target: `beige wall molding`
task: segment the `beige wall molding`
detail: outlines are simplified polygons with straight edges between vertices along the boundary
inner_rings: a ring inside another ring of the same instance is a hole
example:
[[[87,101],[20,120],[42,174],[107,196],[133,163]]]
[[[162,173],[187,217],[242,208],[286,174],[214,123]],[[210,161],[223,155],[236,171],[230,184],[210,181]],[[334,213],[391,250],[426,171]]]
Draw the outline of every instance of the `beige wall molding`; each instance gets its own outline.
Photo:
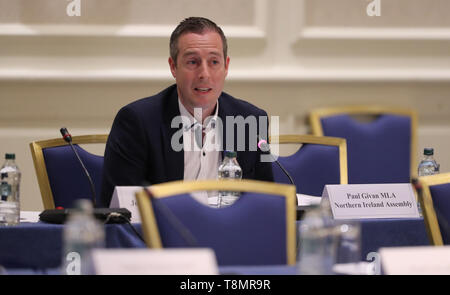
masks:
[[[386,40],[399,40],[397,41],[408,40],[425,41],[429,40],[436,41],[450,41],[450,28],[441,28],[437,27],[431,28],[395,28],[397,27],[383,28],[357,27],[305,27],[299,31],[297,43],[304,39],[323,40],[377,40],[381,41]]]
[[[243,82],[259,82],[264,83],[268,82],[291,83],[314,82],[333,82],[350,83],[373,82],[426,82],[433,83],[450,82],[450,69],[354,69],[350,68],[346,69],[304,69],[283,67],[279,67],[263,71],[257,70],[235,70],[231,67],[228,77],[228,81]],[[165,82],[174,81],[168,68],[149,70],[123,69],[109,70],[110,69],[98,70],[87,70],[83,71],[67,69],[63,71],[59,70],[19,69],[10,69],[6,70],[0,68],[0,82],[35,82],[76,83],[80,82],[95,83],[104,82],[108,83],[129,82],[145,83],[150,81]]]
[[[102,0],[81,0],[81,17],[66,16],[67,0],[0,0],[0,157],[6,152],[15,152],[22,172],[22,205],[24,210],[39,210],[43,207],[28,145],[31,141],[59,137],[59,127],[66,126],[73,135],[108,133],[117,111],[129,102],[157,93],[174,82],[168,66],[169,36],[178,22],[187,16],[200,14],[216,21],[224,30],[228,38],[231,61],[225,91],[265,109],[270,116],[278,116],[281,134],[305,134],[310,130],[305,120],[310,110],[328,106],[376,104],[414,108],[419,114],[418,147],[419,152],[426,146],[434,147],[443,172],[450,171],[450,158],[445,153],[450,146],[450,19],[447,15],[450,10],[450,0],[381,0],[381,17],[366,16],[366,7],[372,0]],[[104,148],[99,146],[97,152],[101,154]]]

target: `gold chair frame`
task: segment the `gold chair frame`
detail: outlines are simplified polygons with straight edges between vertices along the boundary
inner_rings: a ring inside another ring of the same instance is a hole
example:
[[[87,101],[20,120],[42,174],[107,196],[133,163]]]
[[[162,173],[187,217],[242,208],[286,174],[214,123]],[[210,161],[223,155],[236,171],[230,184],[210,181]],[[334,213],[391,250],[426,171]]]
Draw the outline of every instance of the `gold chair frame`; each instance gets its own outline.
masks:
[[[450,183],[450,173],[443,173],[445,174],[440,174],[428,176],[420,177],[419,181],[422,185],[422,199],[419,199],[422,208],[422,212],[427,230],[428,235],[431,243],[436,246],[443,246],[443,241],[435,209],[433,203],[430,188],[432,186]]]
[[[62,138],[57,138],[55,139],[44,140],[38,141],[34,141],[30,143],[30,148],[38,182],[44,207],[44,209],[54,209],[55,205],[54,200],[49,181],[47,170],[43,153],[43,149],[53,147],[68,145]],[[99,134],[97,135],[92,135],[72,136],[72,144],[97,144],[106,143],[109,134]]]
[[[417,148],[417,139],[418,117],[417,112],[411,109],[400,108],[396,107],[372,105],[367,106],[358,105],[354,106],[348,106],[324,108],[316,109],[310,112],[309,119],[312,133],[317,136],[323,136],[323,131],[321,122],[321,118],[339,114],[360,115],[376,115],[389,114],[407,116],[411,118],[411,140],[410,173],[411,179],[416,178],[417,176],[417,162],[416,158]]]
[[[296,264],[296,255],[295,251],[296,239],[296,191],[295,186],[291,185],[281,184],[252,180],[242,180],[238,181],[222,180],[203,180],[201,181],[176,181],[149,186],[148,188],[155,198],[162,198],[184,193],[189,193],[197,191],[224,190],[233,190],[245,192],[252,192],[279,195],[286,198],[286,223],[287,249],[287,264],[292,265]],[[136,193],[136,197],[141,219],[143,232],[146,243],[149,248],[163,248],[162,243],[151,201],[145,191],[143,190]]]
[[[343,138],[323,136],[307,135],[281,135],[277,136],[270,136],[269,138],[271,144],[316,144],[321,145],[334,146],[338,147],[339,151],[340,180],[340,184],[348,184],[348,180],[347,147],[346,140]]]

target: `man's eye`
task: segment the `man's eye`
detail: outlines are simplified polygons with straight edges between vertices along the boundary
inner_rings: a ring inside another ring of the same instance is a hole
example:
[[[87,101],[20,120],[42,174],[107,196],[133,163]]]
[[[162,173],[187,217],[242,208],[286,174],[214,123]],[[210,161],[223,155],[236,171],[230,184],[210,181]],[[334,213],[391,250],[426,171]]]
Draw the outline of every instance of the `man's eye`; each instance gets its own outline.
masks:
[[[188,64],[193,65],[197,63],[195,60],[191,60],[187,62]]]

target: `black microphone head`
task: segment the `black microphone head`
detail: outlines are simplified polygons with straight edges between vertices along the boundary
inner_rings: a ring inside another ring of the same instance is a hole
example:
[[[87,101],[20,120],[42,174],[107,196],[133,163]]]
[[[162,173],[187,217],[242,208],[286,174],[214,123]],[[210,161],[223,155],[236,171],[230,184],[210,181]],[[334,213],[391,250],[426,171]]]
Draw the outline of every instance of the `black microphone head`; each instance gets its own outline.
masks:
[[[259,137],[258,136],[258,141],[257,145],[260,150],[265,153],[270,153],[270,147],[266,140]]]
[[[62,135],[64,140],[69,143],[72,141],[72,138],[70,134],[67,129],[68,128],[63,127],[60,129],[61,135]]]

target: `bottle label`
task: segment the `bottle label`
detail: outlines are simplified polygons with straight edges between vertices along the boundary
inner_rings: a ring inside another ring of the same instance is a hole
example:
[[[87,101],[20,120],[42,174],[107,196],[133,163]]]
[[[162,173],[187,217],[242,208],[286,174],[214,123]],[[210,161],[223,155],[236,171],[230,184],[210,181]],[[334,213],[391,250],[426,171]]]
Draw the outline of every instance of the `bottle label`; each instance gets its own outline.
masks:
[[[1,201],[7,201],[8,197],[11,193],[11,185],[6,182],[2,182],[0,186],[0,191]]]

